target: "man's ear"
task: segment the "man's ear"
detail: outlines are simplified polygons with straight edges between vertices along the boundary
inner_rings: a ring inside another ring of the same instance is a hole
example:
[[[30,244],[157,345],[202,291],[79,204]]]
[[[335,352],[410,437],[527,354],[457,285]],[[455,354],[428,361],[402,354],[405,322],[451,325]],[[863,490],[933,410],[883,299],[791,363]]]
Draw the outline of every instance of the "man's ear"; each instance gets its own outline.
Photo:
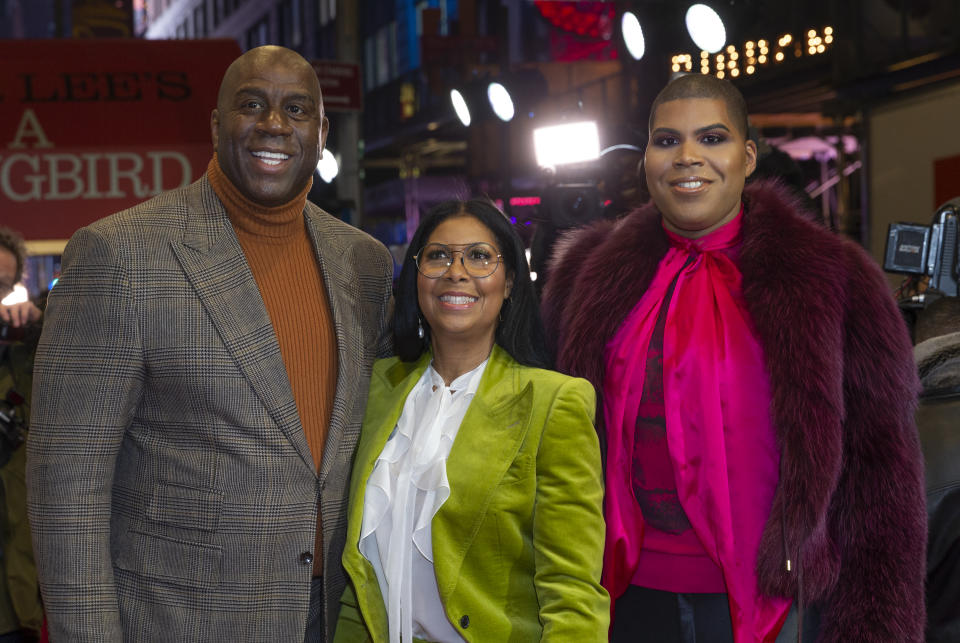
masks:
[[[218,138],[219,118],[219,114],[216,108],[212,110],[210,119],[211,133],[211,137],[214,150],[218,149]]]
[[[745,176],[748,177],[755,171],[757,164],[758,152],[756,144],[753,140],[748,139],[745,143],[746,161]]]
[[[329,121],[325,116],[321,116],[320,139],[320,150],[321,156],[325,146],[325,141],[326,141],[329,129]]]

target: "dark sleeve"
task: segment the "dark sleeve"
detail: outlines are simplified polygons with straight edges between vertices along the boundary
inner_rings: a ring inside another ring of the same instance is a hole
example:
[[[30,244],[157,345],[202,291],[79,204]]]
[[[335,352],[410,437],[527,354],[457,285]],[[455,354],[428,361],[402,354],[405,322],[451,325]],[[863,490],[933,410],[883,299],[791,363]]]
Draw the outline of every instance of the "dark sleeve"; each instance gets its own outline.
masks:
[[[926,588],[927,595],[928,641],[960,640],[960,527],[960,440],[957,428],[957,420],[960,416],[960,395],[949,398],[923,401],[918,409],[917,421],[925,457],[929,524]],[[946,360],[955,369],[960,366],[960,355]],[[937,359],[943,359],[943,352],[938,351]]]
[[[921,642],[924,638],[925,609],[924,596],[926,521],[923,463],[914,416],[919,385],[907,329],[878,266],[863,252],[850,244],[848,261],[853,281],[849,289],[844,342],[844,398],[845,410],[843,459],[838,490],[833,500],[831,531],[842,556],[836,588],[824,607],[822,642],[858,641],[869,642]]]
[[[565,324],[570,315],[567,309],[571,301],[575,301],[576,282],[582,267],[595,248],[602,242],[613,227],[614,223],[609,221],[602,221],[585,228],[574,229],[561,236],[554,246],[548,280],[542,296],[541,309],[548,343],[552,353],[558,356],[565,330]]]

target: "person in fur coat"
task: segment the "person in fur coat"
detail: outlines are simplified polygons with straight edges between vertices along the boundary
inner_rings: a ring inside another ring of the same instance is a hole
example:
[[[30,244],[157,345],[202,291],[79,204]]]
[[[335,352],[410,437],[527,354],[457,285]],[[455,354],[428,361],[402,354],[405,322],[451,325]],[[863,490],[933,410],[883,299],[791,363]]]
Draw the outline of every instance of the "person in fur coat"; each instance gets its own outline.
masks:
[[[612,600],[611,641],[725,641],[920,642],[924,631],[925,504],[922,457],[913,416],[918,388],[909,335],[879,268],[860,247],[806,218],[784,188],[770,180],[744,186],[756,163],[756,146],[747,139],[746,106],[734,85],[709,76],[689,75],[673,80],[654,101],[644,165],[652,202],[618,221],[599,222],[570,234],[558,244],[543,301],[544,317],[561,371],[590,380],[598,391],[598,426],[605,454],[607,536],[603,580]]]

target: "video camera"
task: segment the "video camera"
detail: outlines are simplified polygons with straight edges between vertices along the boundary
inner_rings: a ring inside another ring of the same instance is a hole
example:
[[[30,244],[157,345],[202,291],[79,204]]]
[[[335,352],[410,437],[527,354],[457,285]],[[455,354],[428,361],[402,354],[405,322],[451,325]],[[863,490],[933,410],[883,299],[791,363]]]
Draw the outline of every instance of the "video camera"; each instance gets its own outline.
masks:
[[[8,390],[4,399],[0,400],[0,466],[6,465],[13,453],[26,441],[26,426],[18,411],[18,407],[24,404],[24,398],[14,390]]]
[[[894,223],[889,226],[885,253],[884,270],[895,273],[929,277],[928,290],[933,290],[942,296],[957,297],[960,277],[960,256],[958,252],[958,219],[960,215],[960,196],[947,202],[938,208],[930,226],[907,223]]]
[[[548,218],[556,228],[561,229],[583,226],[601,217],[603,206],[598,188],[593,183],[581,182],[549,185],[544,191],[542,203]]]
[[[0,322],[0,345],[17,342],[34,345],[39,341],[42,329],[42,325],[38,322],[28,324],[18,327],[14,327],[8,323],[4,322]]]

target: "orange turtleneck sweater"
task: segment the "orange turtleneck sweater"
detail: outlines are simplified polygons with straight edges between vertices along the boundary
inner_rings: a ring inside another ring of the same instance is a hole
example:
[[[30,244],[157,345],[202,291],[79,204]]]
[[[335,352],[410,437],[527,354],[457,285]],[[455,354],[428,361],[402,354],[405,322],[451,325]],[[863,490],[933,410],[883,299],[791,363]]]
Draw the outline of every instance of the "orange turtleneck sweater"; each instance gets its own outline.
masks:
[[[289,203],[269,208],[257,205],[245,197],[224,174],[215,155],[208,165],[207,178],[226,210],[260,292],[274,329],[305,435],[317,470],[321,461],[333,405],[338,371],[337,345],[332,316],[320,267],[307,230],[303,212],[311,183]],[[322,572],[321,522],[319,514],[314,556],[314,576]]]

